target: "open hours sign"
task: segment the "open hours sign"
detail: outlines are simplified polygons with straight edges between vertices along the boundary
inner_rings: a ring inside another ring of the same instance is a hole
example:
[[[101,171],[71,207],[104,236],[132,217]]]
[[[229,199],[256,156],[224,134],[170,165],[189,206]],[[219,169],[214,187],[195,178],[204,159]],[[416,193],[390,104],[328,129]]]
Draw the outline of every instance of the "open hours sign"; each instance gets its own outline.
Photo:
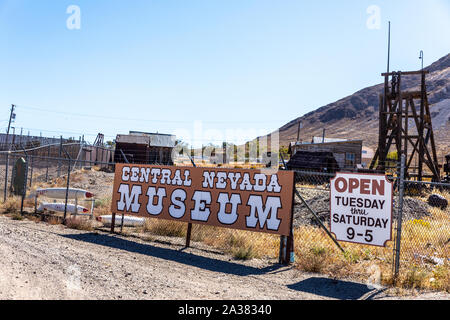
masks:
[[[335,234],[337,240],[356,243],[378,246],[385,246],[387,241],[392,240],[392,218],[393,196],[393,184],[383,175],[344,173],[337,173],[336,177],[331,180],[331,189],[330,196],[331,232]]]

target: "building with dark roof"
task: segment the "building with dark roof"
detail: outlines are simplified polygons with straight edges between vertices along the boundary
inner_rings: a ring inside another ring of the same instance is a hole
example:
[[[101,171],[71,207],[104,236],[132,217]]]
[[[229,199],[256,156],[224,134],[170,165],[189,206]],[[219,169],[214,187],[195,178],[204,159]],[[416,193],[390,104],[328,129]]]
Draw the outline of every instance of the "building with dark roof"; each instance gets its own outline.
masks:
[[[331,152],[312,152],[299,150],[294,154],[286,165],[288,170],[312,171],[316,172],[320,172],[335,173],[339,169],[339,165]]]
[[[150,164],[173,165],[172,152],[176,145],[176,138],[174,135],[166,134],[131,131],[128,135],[121,134],[117,135],[115,143],[116,143],[115,160],[116,163],[122,163],[126,162],[138,164]]]
[[[299,141],[291,143],[289,147],[289,154],[293,157],[297,152],[302,151],[320,153],[331,153],[338,165],[338,170],[352,170],[362,163],[362,152],[363,148],[362,144],[363,140],[349,140],[318,137],[314,137],[311,142],[303,142]]]

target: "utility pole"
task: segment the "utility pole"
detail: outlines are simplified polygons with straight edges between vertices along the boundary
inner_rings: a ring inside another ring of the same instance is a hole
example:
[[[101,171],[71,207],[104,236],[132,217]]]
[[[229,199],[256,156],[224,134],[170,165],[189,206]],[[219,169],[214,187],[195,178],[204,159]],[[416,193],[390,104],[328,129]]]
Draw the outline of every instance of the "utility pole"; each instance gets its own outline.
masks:
[[[419,60],[420,58],[421,62],[421,69],[423,72],[424,67],[423,69],[424,59],[424,54],[422,49],[420,52]]]
[[[9,134],[11,126],[11,121],[15,119],[14,108],[15,110],[15,105],[12,105],[11,107],[11,111],[9,121],[7,132],[6,138],[6,142],[7,146],[9,142]],[[9,151],[9,148],[8,149]]]
[[[303,125],[302,121],[299,121],[298,127],[297,142],[300,141],[300,137],[301,129]]]
[[[388,25],[388,49],[387,66],[387,73],[391,72],[390,71],[390,60],[391,42],[391,23],[389,20]]]
[[[15,143],[15,135],[16,137],[15,132],[15,127],[11,127],[13,129],[13,133],[12,144],[14,147]]]
[[[7,188],[9,160],[9,152],[11,148],[10,149],[9,140],[9,132],[11,127],[11,123],[14,118],[15,120],[14,108],[15,110],[15,105],[12,105],[11,107],[11,111],[9,121],[6,138],[6,144],[8,149],[8,153],[6,155],[6,162],[5,179],[4,198],[4,202],[6,202],[7,194]]]

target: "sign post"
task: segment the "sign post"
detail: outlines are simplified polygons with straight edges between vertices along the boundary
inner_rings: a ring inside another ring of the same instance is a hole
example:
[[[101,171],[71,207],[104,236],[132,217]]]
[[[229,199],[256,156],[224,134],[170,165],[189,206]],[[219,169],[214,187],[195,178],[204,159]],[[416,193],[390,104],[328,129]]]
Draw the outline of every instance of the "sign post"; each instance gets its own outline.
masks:
[[[331,180],[330,205],[330,217],[331,231],[339,241],[349,242],[377,246],[385,246],[387,241],[392,240],[392,218],[393,196],[393,183],[386,179],[385,175],[362,174],[354,173],[337,173],[336,177]]]

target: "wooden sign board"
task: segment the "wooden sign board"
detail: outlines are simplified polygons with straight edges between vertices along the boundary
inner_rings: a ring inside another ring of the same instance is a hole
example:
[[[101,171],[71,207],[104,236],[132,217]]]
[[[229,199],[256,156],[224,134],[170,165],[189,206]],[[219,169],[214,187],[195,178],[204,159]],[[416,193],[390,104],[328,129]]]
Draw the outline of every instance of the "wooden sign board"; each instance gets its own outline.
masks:
[[[288,171],[279,171],[270,174],[259,170],[181,167],[125,164],[116,164],[116,168],[111,211],[116,214],[128,214],[143,217],[148,217],[221,227],[284,235],[288,236],[291,230],[294,180],[294,172]]]

